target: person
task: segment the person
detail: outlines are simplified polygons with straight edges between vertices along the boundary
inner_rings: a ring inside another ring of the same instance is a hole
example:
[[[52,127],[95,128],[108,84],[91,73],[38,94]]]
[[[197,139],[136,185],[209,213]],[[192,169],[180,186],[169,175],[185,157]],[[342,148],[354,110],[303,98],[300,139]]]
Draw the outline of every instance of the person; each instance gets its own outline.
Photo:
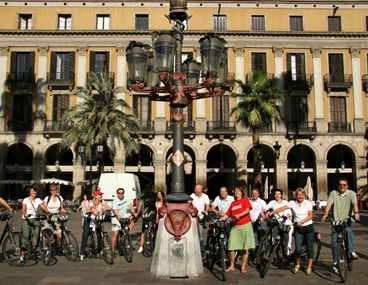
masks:
[[[155,205],[156,209],[156,218],[158,221],[159,217],[158,212],[159,208],[160,208],[164,205],[164,201],[165,193],[161,190],[157,192],[157,196]]]
[[[59,251],[59,255],[60,254],[62,253],[61,240],[61,234],[62,234],[60,226],[61,226],[59,222],[57,221],[60,213],[61,212],[70,214],[71,212],[63,208],[63,199],[61,196],[57,195],[57,187],[55,184],[51,184],[49,188],[50,196],[46,196],[43,202],[43,204],[47,209],[50,214],[52,214],[51,219],[52,223],[53,221],[54,226],[51,224],[46,220],[43,223],[44,227],[52,230],[53,234],[57,235]]]
[[[0,197],[0,205],[2,205],[7,208],[10,212],[11,213],[16,213],[16,211],[12,209],[9,205],[4,199]]]
[[[230,195],[228,195],[228,191],[227,187],[224,186],[220,188],[220,195],[216,197],[211,207],[211,211],[212,211],[221,216],[225,215],[225,214],[228,210],[231,204],[234,200],[234,197]]]
[[[84,194],[83,198],[84,198],[79,207],[78,207],[76,211],[82,210],[81,211],[81,215],[83,218],[86,214],[86,213],[88,206],[91,201],[90,197],[85,194]],[[84,220],[82,217],[82,227],[83,225]]]
[[[333,220],[338,221],[345,220],[349,216],[353,216],[357,220],[361,219],[360,218],[357,202],[356,193],[353,191],[348,189],[348,180],[345,178],[339,178],[338,190],[332,190],[328,198],[327,204],[324,215],[321,219],[323,223],[326,219],[332,207]],[[347,222],[346,235],[347,233],[347,245],[348,251],[353,259],[359,259],[358,255],[354,252],[354,235],[353,231],[354,223],[353,219],[350,218]],[[333,269],[336,273],[338,271],[337,262],[337,233],[332,226],[331,245],[333,257]]]
[[[295,200],[291,201],[286,205],[275,210],[270,215],[277,213],[290,209],[292,213],[296,226],[294,231],[295,241],[295,252],[294,252],[296,263],[293,270],[294,274],[298,273],[300,269],[300,263],[302,251],[302,247],[304,239],[306,240],[307,247],[308,267],[306,271],[306,275],[311,275],[314,256],[313,247],[314,234],[313,215],[313,206],[311,202],[305,199],[306,195],[304,189],[299,187],[295,192]]]
[[[90,221],[93,221],[95,217],[101,215],[103,212],[111,210],[110,206],[104,201],[103,201],[102,197],[103,193],[99,190],[95,190],[93,194],[93,198],[91,202],[90,202],[86,211],[86,215],[90,215],[90,217],[86,217],[84,218],[83,227],[82,239],[80,256],[80,260],[82,261],[85,259],[87,240],[88,242],[88,238],[91,228],[92,226],[93,228],[93,223]],[[101,238],[100,234],[97,234],[98,244],[100,244],[100,240]]]
[[[156,193],[152,191],[152,185],[148,183],[145,187],[145,191],[144,192],[141,196],[137,211],[137,213],[140,213],[142,209],[142,214],[147,214],[151,212],[156,210],[156,206],[155,208],[157,194]],[[140,242],[140,246],[137,252],[140,253],[144,252],[143,251],[144,239],[144,233],[145,227],[144,229],[144,224],[142,221],[142,228]]]
[[[235,200],[230,206],[226,214],[220,219],[224,220],[228,219],[230,216],[233,217],[232,222],[232,226],[228,242],[228,246],[230,263],[230,267],[226,269],[226,272],[231,272],[235,271],[235,251],[241,250],[242,258],[242,262],[241,273],[247,273],[246,268],[246,264],[248,259],[249,253],[249,249],[254,249],[255,247],[254,235],[250,218],[249,213],[252,209],[252,206],[248,198],[246,198],[242,187],[236,186],[234,189],[234,194]]]
[[[207,194],[203,193],[203,186],[199,184],[197,184],[194,189],[194,194],[193,192],[190,196],[193,200],[188,202],[191,203],[198,211],[198,224],[197,226],[200,245],[202,256],[204,255],[204,245],[203,226],[203,220],[205,216],[207,216],[210,209],[209,204],[210,206],[210,203],[209,198]]]
[[[133,207],[131,201],[128,197],[124,196],[125,192],[126,191],[122,188],[118,188],[116,192],[117,193],[117,197],[113,200],[112,207],[112,216],[111,220],[112,230],[112,237],[111,241],[112,245],[112,251],[114,254],[114,258],[116,258],[115,253],[115,248],[117,240],[117,238],[121,229],[120,219],[125,218],[127,213],[127,209],[129,208],[132,213],[136,218],[137,215]],[[132,216],[130,216],[130,220],[132,220]],[[130,226],[129,224],[130,232],[131,230]]]
[[[293,234],[292,223],[292,214],[290,209],[287,209],[283,211],[275,214],[275,216],[279,222],[281,222],[286,225],[289,225],[291,228],[289,232],[290,233],[284,233],[284,239],[286,247],[286,251],[285,253],[289,258],[291,254],[292,232]],[[269,211],[271,212],[267,214],[269,215],[272,211],[278,210],[276,209],[283,207],[289,203],[287,201],[282,199],[283,195],[283,191],[280,189],[275,189],[274,194],[275,200],[270,201],[263,210],[265,211]],[[272,235],[274,240],[277,236],[278,232],[278,228],[276,225],[273,230]],[[285,258],[284,262],[289,262]],[[286,220],[283,219],[286,218]]]
[[[38,208],[41,207],[43,211],[47,213],[49,212],[45,206],[40,198],[36,198],[37,194],[37,190],[31,186],[26,188],[28,196],[23,200],[22,205],[22,222],[21,226],[24,237],[29,241],[31,232],[32,230],[35,238],[34,242],[36,243],[31,246],[36,247],[41,226],[40,221],[36,220],[36,216]]]
[[[260,190],[257,188],[253,188],[252,191],[252,197],[250,200],[252,207],[252,209],[249,214],[252,224],[254,234],[255,242],[255,251],[253,251],[253,257],[252,255],[253,260],[256,256],[255,255],[261,239],[265,234],[266,230],[266,223],[263,223],[265,217],[263,213],[263,210],[266,206],[266,202],[262,199],[260,197]]]

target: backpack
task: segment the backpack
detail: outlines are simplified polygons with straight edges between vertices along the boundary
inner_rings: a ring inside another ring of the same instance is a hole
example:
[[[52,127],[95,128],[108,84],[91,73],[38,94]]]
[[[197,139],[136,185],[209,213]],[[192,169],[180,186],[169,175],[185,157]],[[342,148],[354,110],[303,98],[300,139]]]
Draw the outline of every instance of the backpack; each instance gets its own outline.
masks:
[[[47,201],[47,205],[48,205],[51,199],[51,195],[49,195]],[[62,202],[60,197],[58,194],[57,197],[60,203]]]

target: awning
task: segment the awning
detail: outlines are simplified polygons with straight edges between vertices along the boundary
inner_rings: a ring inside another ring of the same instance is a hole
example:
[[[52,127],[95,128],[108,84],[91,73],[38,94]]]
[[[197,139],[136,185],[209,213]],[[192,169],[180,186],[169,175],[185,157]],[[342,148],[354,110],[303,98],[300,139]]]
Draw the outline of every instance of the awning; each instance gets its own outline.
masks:
[[[76,186],[77,185],[88,185],[90,184],[90,180],[83,180],[85,181],[81,181],[77,182]],[[92,181],[92,185],[97,184],[98,184],[98,179],[93,179]]]
[[[0,184],[31,184],[32,182],[28,180],[0,180]]]
[[[47,184],[57,184],[70,186],[74,186],[76,185],[72,182],[60,179],[54,178],[47,178],[49,179],[45,179],[35,180],[32,182],[36,183]]]

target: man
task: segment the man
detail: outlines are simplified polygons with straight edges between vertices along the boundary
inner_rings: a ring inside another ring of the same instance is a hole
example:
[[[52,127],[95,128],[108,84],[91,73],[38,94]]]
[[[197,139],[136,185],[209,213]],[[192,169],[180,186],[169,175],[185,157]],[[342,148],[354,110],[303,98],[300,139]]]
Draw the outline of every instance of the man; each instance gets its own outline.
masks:
[[[209,205],[210,204],[208,195],[204,193],[203,192],[203,186],[199,184],[195,186],[194,192],[190,196],[193,200],[189,202],[198,210],[198,220],[199,218],[198,227],[198,233],[200,244],[200,248],[203,255],[204,252],[204,247],[203,226],[203,218],[208,215],[208,212],[210,208]]]
[[[112,216],[111,220],[112,228],[112,241],[111,239],[112,247],[112,251],[114,254],[114,259],[115,257],[115,249],[117,238],[119,234],[119,230],[121,229],[120,219],[125,217],[126,216],[127,208],[129,208],[133,215],[137,216],[133,207],[130,199],[129,198],[124,196],[125,192],[126,191],[122,188],[118,188],[116,192],[117,193],[117,197],[113,200],[112,207]],[[129,226],[130,232],[131,230],[131,223]],[[132,217],[129,218],[132,220]]]
[[[229,195],[228,194],[228,189],[225,187],[221,187],[220,190],[220,195],[216,197],[211,207],[211,211],[212,211],[221,216],[225,215],[227,211],[231,204],[234,200],[233,196]]]
[[[252,210],[249,213],[253,228],[256,249],[253,252],[254,256],[253,254],[252,258],[255,258],[259,244],[260,239],[265,235],[266,229],[266,223],[263,223],[264,216],[263,211],[264,208],[266,208],[266,202],[262,199],[260,197],[260,190],[257,188],[253,188],[252,193],[252,197],[250,200],[252,206]]]
[[[10,213],[14,213],[13,212],[15,213],[15,209],[14,211],[4,199],[0,197],[0,205],[2,205],[10,211]]]
[[[140,212],[143,206],[143,209],[142,214],[146,214],[151,212],[152,211],[156,212],[155,202],[156,204],[157,193],[153,192],[152,191],[152,185],[148,183],[145,187],[145,191],[144,192],[141,196],[140,201],[138,207],[137,213],[141,213]],[[137,252],[140,253],[144,252],[143,251],[144,239],[144,224],[142,221],[142,229],[140,243],[140,247]]]
[[[346,178],[339,179],[338,191],[336,190],[332,191],[329,196],[325,213],[321,220],[323,223],[326,219],[332,207],[333,207],[333,218],[335,221],[339,221],[343,220],[349,216],[353,216],[356,220],[360,219],[357,202],[356,194],[353,190],[348,190],[348,182]],[[354,221],[350,218],[347,223],[349,225],[346,229],[347,239],[347,243],[348,251],[353,259],[359,259],[358,255],[354,252],[354,235],[353,231]],[[333,257],[333,269],[336,273],[338,271],[337,262],[337,232],[332,228],[331,244]]]

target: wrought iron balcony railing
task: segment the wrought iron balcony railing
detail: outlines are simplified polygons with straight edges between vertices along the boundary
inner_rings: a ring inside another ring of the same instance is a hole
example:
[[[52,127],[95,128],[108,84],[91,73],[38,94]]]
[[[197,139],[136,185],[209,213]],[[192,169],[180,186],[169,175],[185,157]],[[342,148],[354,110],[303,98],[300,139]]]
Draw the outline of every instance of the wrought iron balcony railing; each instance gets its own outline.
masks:
[[[314,83],[314,75],[312,74],[301,73],[297,74],[289,73],[289,71],[286,75],[286,82],[288,89],[306,89],[310,90],[313,87]]]
[[[317,132],[316,126],[315,122],[311,122],[305,121],[303,122],[288,122],[288,128],[287,130],[288,134],[304,135],[313,134]]]
[[[7,123],[7,131],[22,132],[32,131],[32,122],[30,121],[11,120],[10,120]]]
[[[58,130],[57,125],[59,122],[58,120],[46,120],[45,123],[44,127],[44,131],[53,132],[64,132],[66,130],[70,129],[74,124],[74,122],[71,122],[68,126],[61,128],[59,128]]]
[[[112,85],[113,86],[114,86],[115,80],[115,74],[114,72],[110,72],[109,71],[108,76]],[[101,78],[103,73],[101,72],[95,72],[95,73],[100,80]],[[88,84],[88,79],[91,75],[91,72],[88,72],[87,75],[87,84],[89,88],[90,86]]]
[[[275,74],[273,73],[267,73],[266,75],[269,79],[273,79],[275,78]],[[245,82],[246,84],[250,82],[249,81],[251,73],[247,73],[246,75]]]
[[[7,73],[7,84],[10,85],[34,85],[35,83],[35,73],[31,72],[11,72]]]
[[[349,91],[353,84],[352,74],[333,75],[327,74],[325,75],[324,76],[324,84],[325,90],[329,92],[333,89],[341,89]]]
[[[343,122],[345,123],[341,123],[333,122],[335,123],[330,122],[329,124],[328,122],[328,132],[348,133],[352,132],[352,130],[351,123]]]
[[[52,72],[47,73],[47,83],[50,90],[54,87],[69,87],[69,89],[73,89],[75,84],[75,73],[70,71],[68,72]]]

